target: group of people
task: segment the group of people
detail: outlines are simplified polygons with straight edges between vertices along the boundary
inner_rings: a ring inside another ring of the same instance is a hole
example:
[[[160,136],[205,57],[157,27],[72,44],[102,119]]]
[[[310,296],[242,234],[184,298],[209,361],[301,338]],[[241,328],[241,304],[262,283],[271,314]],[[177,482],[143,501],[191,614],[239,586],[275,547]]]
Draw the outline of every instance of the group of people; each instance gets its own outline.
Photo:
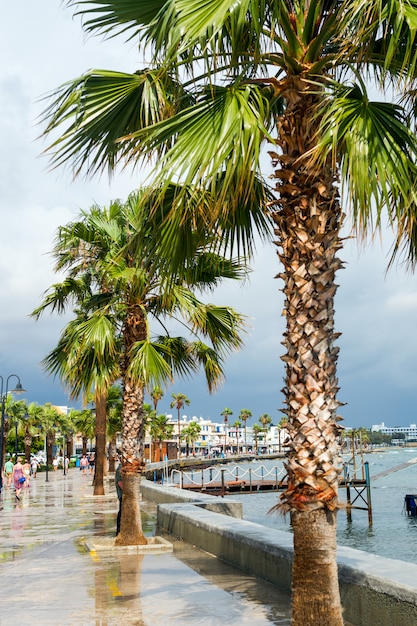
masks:
[[[94,473],[95,461],[95,454],[93,453],[88,454],[90,455],[82,455],[81,459],[80,460],[80,469],[83,475],[87,475],[87,471],[89,468],[89,473],[92,474]]]
[[[11,459],[6,462],[4,468],[4,475],[6,483],[6,487],[9,488],[13,485],[15,492],[15,497],[19,501],[22,489],[30,487],[30,480],[31,476],[36,477],[36,473],[38,465],[36,461],[36,467],[32,468],[33,462],[31,463],[26,459],[22,465],[22,459],[18,456],[15,465]]]

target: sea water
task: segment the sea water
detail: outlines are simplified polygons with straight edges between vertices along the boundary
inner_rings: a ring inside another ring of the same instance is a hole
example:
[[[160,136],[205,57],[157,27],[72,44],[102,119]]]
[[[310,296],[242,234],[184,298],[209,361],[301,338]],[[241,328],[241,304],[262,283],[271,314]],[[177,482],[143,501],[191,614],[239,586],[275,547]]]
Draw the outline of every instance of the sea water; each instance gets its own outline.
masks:
[[[373,476],[411,460],[417,457],[417,448],[402,448],[383,451],[374,451],[363,455],[363,460],[368,463],[371,483],[372,525],[368,524],[368,510],[352,510],[350,522],[344,509],[338,512],[338,528],[337,532],[338,544],[384,556],[410,562],[417,564],[417,517],[407,516],[404,505],[405,494],[417,494],[417,463],[374,480]],[[233,499],[242,502],[244,519],[270,527],[291,532],[289,516],[283,516],[274,512],[268,513],[279,500],[279,493],[260,492],[248,494],[233,494]],[[267,467],[277,466],[277,461],[269,461],[261,460],[250,465],[254,466],[263,464]],[[342,503],[346,501],[345,489],[340,489],[340,499]],[[366,507],[364,501],[356,501],[356,505]],[[353,489],[351,495],[352,501],[355,494]],[[363,477],[359,471],[357,478]],[[358,458],[357,465],[361,464]]]

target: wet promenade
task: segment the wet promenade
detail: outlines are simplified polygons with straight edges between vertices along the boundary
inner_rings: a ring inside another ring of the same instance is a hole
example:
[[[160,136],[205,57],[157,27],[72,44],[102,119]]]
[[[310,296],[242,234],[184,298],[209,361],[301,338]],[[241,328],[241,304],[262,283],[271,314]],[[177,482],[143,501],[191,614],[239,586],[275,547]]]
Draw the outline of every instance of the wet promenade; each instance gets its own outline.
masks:
[[[62,471],[49,472],[49,482],[43,473],[31,480],[31,487],[23,491],[20,503],[16,500],[13,489],[5,488],[0,497],[0,625],[35,626],[134,626],[224,626],[244,626],[289,625],[289,598],[275,587],[223,564],[213,557],[183,542],[167,537],[174,545],[174,552],[157,555],[138,555],[88,552],[83,542],[91,536],[114,536],[117,502],[112,481],[106,481],[106,496],[94,497],[90,476],[83,477],[78,469],[72,469],[65,478]],[[154,505],[144,502],[142,506],[144,528],[147,535],[155,534]]]

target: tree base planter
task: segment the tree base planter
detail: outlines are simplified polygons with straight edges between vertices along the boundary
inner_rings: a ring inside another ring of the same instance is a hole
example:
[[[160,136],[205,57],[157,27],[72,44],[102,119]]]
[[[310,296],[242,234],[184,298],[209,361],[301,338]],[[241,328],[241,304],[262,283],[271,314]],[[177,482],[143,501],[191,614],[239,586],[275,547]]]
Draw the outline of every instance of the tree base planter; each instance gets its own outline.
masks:
[[[89,538],[84,541],[84,544],[90,552],[111,552],[117,554],[158,554],[173,551],[173,544],[159,536],[155,536],[147,538],[148,543],[144,545],[139,545],[119,546],[115,545],[115,537],[95,537]]]

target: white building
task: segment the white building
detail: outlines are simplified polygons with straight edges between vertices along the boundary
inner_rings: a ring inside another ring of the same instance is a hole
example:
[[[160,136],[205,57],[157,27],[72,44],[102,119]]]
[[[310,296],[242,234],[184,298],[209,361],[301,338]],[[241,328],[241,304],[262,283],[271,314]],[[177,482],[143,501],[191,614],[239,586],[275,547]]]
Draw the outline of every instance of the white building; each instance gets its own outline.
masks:
[[[372,425],[371,430],[373,432],[380,432],[388,435],[392,435],[405,434],[405,441],[417,441],[417,425],[414,423],[406,427],[386,427],[383,421],[381,424],[376,425]]]

